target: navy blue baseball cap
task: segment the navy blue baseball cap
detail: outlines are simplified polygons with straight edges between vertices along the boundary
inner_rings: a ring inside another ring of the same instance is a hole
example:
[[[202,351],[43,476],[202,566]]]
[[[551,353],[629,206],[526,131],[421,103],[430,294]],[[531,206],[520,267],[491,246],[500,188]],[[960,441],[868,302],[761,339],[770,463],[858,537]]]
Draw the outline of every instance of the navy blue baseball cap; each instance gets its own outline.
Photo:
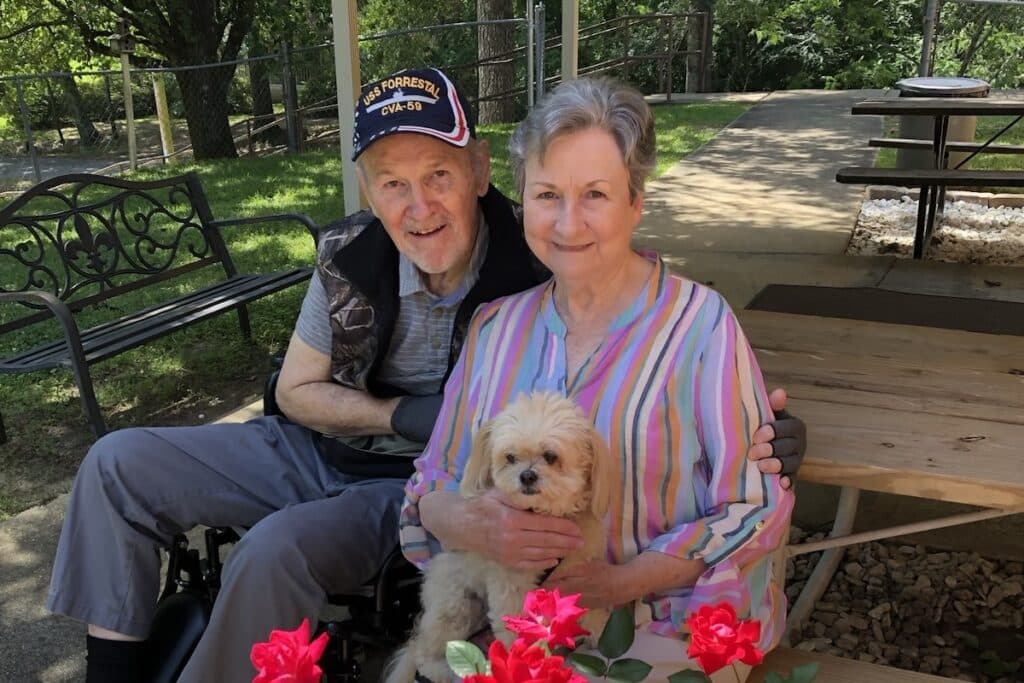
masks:
[[[353,139],[353,162],[376,140],[390,134],[402,132],[418,133],[432,136],[457,147],[464,147],[476,134],[472,113],[466,99],[450,78],[436,68],[401,71],[363,87],[355,109],[355,121]]]

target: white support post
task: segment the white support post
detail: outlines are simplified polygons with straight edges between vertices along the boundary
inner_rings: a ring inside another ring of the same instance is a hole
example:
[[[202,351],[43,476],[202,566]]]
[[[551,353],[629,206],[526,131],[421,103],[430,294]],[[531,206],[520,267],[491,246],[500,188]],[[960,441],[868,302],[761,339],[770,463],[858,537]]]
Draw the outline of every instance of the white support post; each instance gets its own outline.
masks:
[[[337,104],[340,135],[340,147],[345,215],[351,214],[361,209],[363,205],[360,194],[355,165],[351,158],[355,111],[355,104],[360,92],[360,68],[356,0],[332,0],[334,55],[337,90]]]
[[[561,78],[562,82],[577,78],[578,72],[578,45],[579,23],[579,0],[562,0],[562,42],[561,65]]]
[[[157,112],[164,162],[168,163],[172,162],[174,151],[173,130],[167,100],[164,74],[160,72],[151,74],[154,92],[154,98]]]

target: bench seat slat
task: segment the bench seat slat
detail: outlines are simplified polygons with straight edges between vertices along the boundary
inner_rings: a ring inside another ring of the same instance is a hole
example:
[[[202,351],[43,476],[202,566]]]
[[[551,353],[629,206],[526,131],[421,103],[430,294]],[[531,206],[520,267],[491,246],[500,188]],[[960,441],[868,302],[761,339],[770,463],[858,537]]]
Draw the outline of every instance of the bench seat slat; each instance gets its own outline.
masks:
[[[881,324],[872,321],[753,310],[737,311],[745,333],[755,348],[767,351],[800,351],[813,354],[825,348],[832,352],[887,360],[917,358],[923,370],[952,369],[1003,372],[1011,368],[1024,369],[1024,339],[1017,336],[989,334],[942,328],[885,323]]]
[[[87,363],[95,363],[176,330],[207,319],[237,306],[309,279],[312,268],[298,268],[267,275],[253,275],[237,276],[175,300],[163,303],[87,330],[81,335]],[[66,344],[62,339],[30,350],[0,363],[0,372],[20,372],[53,367],[69,367],[71,363]]]
[[[889,147],[898,150],[919,150],[932,151],[932,141],[905,137],[873,137],[867,140],[867,145],[873,147]],[[986,155],[1024,155],[1024,144],[990,144],[980,153]],[[950,152],[976,152],[981,149],[981,142],[968,142],[956,140],[949,140],[946,144],[946,149]]]
[[[1024,454],[1020,446],[1024,438],[1024,426],[991,421],[932,415],[926,413],[807,399],[794,394],[791,399],[792,411],[806,421],[810,448],[799,474],[802,480],[946,501],[1007,509],[1024,507]],[[768,375],[768,385],[774,385],[774,378]]]
[[[220,292],[238,287],[240,282],[246,282],[256,276],[250,275],[243,275],[214,283],[205,288],[188,293],[178,298],[159,303],[141,310],[81,331],[79,334],[87,351],[91,341],[95,346],[95,339],[124,327],[133,328],[150,319],[159,319],[170,315],[172,311],[180,311],[199,305],[216,296]],[[49,343],[38,346],[19,355],[17,359],[26,366],[32,365],[55,353],[60,356],[66,346],[64,339],[57,339]]]
[[[1024,187],[1024,172],[1018,171],[991,170],[917,169],[894,169],[867,167],[848,167],[839,169],[836,174],[837,182],[848,184],[899,184],[907,186],[967,186],[972,187],[1005,186]]]
[[[784,648],[778,648],[766,656],[765,663],[754,668],[746,683],[764,683],[767,673],[773,671],[787,676],[794,667],[803,664],[814,662],[820,664],[816,680],[825,683],[940,683],[955,680],[947,678],[818,653]]]
[[[757,354],[761,369],[776,385],[786,387],[788,393],[809,398],[841,395],[843,401],[865,406],[884,407],[941,415],[1007,422],[1024,426],[1024,377],[1012,373],[1009,365],[1001,371],[982,371],[943,367],[937,364],[934,370],[928,371],[916,360],[872,358],[823,350],[816,352],[775,351]]]

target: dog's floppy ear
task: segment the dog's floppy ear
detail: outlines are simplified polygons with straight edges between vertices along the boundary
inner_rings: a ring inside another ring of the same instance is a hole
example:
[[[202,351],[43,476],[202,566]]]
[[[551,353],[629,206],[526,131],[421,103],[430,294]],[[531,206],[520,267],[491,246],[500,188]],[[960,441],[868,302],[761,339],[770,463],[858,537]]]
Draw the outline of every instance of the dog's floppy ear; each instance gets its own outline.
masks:
[[[489,420],[481,426],[474,438],[471,453],[464,469],[460,485],[460,491],[463,496],[470,497],[481,495],[493,487],[494,483],[491,474],[490,450],[493,425]]]
[[[604,439],[595,429],[590,429],[589,444],[592,453],[590,477],[591,487],[591,511],[596,519],[603,519],[607,513],[611,503],[612,492],[618,480],[618,468]]]

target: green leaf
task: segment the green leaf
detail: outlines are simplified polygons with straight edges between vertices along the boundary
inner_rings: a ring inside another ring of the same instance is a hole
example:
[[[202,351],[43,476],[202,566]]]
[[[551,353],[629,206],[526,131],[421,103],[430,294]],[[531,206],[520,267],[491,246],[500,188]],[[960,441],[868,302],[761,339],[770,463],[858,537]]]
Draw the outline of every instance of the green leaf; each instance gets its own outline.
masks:
[[[698,670],[690,669],[685,669],[668,676],[669,683],[709,683],[710,679],[706,674]]]
[[[604,660],[596,656],[573,652],[568,657],[568,661],[580,672],[593,677],[603,677],[607,670],[607,665]]]
[[[488,664],[487,659],[477,646],[466,641],[447,641],[445,656],[448,664],[455,674],[461,677],[465,677],[473,674],[486,673]]]
[[[646,678],[652,667],[650,664],[636,659],[625,658],[613,662],[608,669],[606,677],[611,680],[621,683],[638,683]]]
[[[631,604],[615,609],[612,613],[599,639],[598,648],[602,655],[610,659],[621,657],[632,645],[635,634],[633,605]]]
[[[815,679],[819,667],[818,663],[814,662],[800,665],[793,668],[788,679],[789,683],[811,683]],[[766,683],[770,683],[768,680]]]

